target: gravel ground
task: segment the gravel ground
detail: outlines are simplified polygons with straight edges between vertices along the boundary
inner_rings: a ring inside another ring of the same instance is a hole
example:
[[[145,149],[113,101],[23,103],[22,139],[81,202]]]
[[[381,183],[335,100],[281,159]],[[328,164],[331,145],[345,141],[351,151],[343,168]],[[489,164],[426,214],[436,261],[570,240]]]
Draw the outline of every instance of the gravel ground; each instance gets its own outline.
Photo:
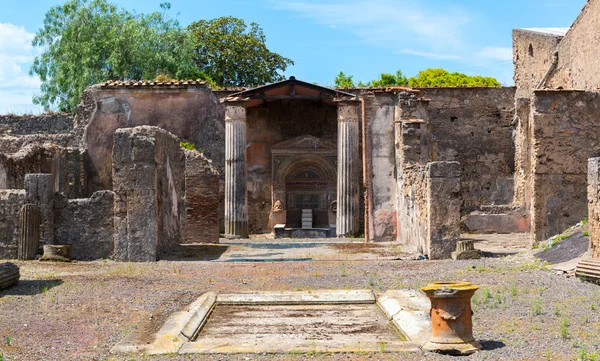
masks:
[[[171,356],[155,357],[110,355],[110,348],[133,329],[144,323],[156,328],[169,313],[207,291],[354,289],[372,288],[378,290],[421,287],[432,281],[466,280],[481,286],[473,301],[475,335],[485,349],[463,360],[563,360],[590,359],[600,354],[600,287],[554,271],[549,271],[533,260],[530,252],[503,258],[488,258],[470,261],[325,261],[257,263],[233,263],[198,261],[164,261],[138,264],[107,261],[54,264],[35,262],[16,262],[21,268],[22,277],[18,286],[0,292],[0,360],[287,360],[291,359],[346,360],[427,360],[456,358],[423,353],[403,354],[365,354],[253,355]]]

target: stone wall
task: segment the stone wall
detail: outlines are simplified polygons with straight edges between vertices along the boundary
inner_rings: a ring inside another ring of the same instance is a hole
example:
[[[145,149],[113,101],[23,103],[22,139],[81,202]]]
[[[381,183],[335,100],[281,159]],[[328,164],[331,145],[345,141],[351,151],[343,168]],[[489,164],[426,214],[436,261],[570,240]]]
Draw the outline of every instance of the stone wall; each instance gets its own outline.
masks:
[[[186,236],[185,243],[219,243],[219,173],[209,160],[199,152],[186,150],[185,171],[185,196],[187,211],[187,217]]]
[[[52,114],[32,115],[0,115],[0,135],[17,135],[40,134],[53,134],[68,133],[73,130],[73,118],[70,114],[62,113],[50,113]]]
[[[337,107],[321,103],[299,100],[292,101],[276,101],[253,107],[247,109],[247,158],[248,178],[247,183],[248,199],[249,233],[260,233],[271,232],[270,223],[270,217],[272,206],[271,188],[272,184],[271,147],[282,142],[304,135],[311,135],[320,139],[337,143]]]
[[[400,113],[395,124],[396,146],[397,197],[398,237],[398,242],[405,245],[408,249],[427,255],[431,259],[438,259],[449,258],[460,236],[460,210],[461,206],[460,191],[460,164],[456,162],[427,162],[431,156],[428,140],[428,126],[425,119],[404,119]]]
[[[600,52],[600,39],[597,35],[600,24],[600,0],[588,0],[582,11],[572,25],[570,29],[558,46],[558,62],[555,70],[551,75],[547,83],[548,87],[555,89],[559,88],[595,91],[600,87],[600,64],[597,60]]]
[[[71,255],[74,260],[87,260],[106,259],[112,257],[114,249],[114,241],[113,237],[114,227],[114,193],[110,191],[100,191],[93,194],[91,198],[75,199],[68,199],[58,193],[54,198],[54,235],[56,244],[67,245],[71,246]]]
[[[112,157],[115,199],[114,206],[115,259],[121,261],[155,261],[171,249],[182,243],[185,236],[185,219],[186,215],[184,195],[185,189],[185,155],[179,144],[179,139],[172,134],[157,127],[142,126],[133,128],[121,128],[115,132],[113,153]]]
[[[4,153],[0,152],[0,189],[20,189],[24,188],[24,182],[26,174],[33,173],[49,173],[54,177],[52,182],[54,191],[64,193],[67,197],[72,198],[81,197],[83,193],[83,157],[79,149],[75,148],[67,148],[51,144],[32,144],[24,147],[14,153]]]
[[[422,96],[430,100],[428,108],[432,161],[458,161],[461,166],[461,197],[464,208],[488,204],[510,204],[513,199],[513,182],[515,150],[512,136],[513,128],[511,124],[514,116],[514,105],[515,87],[496,88],[424,88],[420,90]]]
[[[199,84],[191,85],[176,84],[169,86],[121,86],[100,85],[89,88],[85,91],[75,119],[76,131],[83,134],[83,147],[87,148],[86,174],[87,180],[86,196],[98,190],[112,189],[112,159],[113,135],[117,129],[147,125],[155,126],[164,129],[185,141],[193,143],[210,160],[221,173],[224,166],[224,109],[218,102],[217,98],[206,85]]]
[[[0,192],[0,259],[12,259],[17,258],[17,248],[19,229],[19,216],[21,207],[26,203],[26,195],[25,190],[3,189]]]
[[[598,131],[598,119],[600,119],[600,98],[598,93],[578,91],[560,91],[535,91],[532,103],[531,119],[532,137],[531,172],[532,187],[531,214],[531,230],[534,242],[538,242],[561,232],[585,218],[588,210],[587,201],[587,175],[586,166],[589,158],[600,155],[600,135]]]
[[[590,243],[589,250],[590,255],[595,258],[600,258],[600,158],[590,158],[588,161],[588,171],[587,175],[588,179],[587,187],[588,203],[588,227]]]

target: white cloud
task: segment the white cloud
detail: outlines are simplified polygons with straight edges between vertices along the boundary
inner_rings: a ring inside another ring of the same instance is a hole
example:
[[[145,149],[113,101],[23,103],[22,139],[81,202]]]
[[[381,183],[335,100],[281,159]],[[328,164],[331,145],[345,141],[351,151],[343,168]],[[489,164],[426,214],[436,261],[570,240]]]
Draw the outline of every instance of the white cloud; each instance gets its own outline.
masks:
[[[14,25],[10,23],[0,23],[0,113],[15,112],[38,112],[40,108],[32,104],[32,95],[39,91],[40,81],[37,77],[32,77],[27,74],[34,58],[37,53],[31,44],[34,34],[27,32],[24,27]]]
[[[462,59],[462,57],[458,55],[446,54],[427,52],[419,51],[411,49],[403,49],[399,51],[396,53],[405,54],[419,56],[428,58],[432,59],[443,60],[458,60]]]
[[[456,60],[462,58],[458,55],[465,46],[463,32],[464,26],[472,20],[461,8],[432,6],[428,3],[412,0],[395,1],[391,0],[373,0],[369,1],[357,0],[318,2],[307,0],[300,0],[280,1],[272,0],[271,4],[274,8],[294,12],[319,24],[327,26],[334,26],[352,33],[365,43],[388,48],[400,53],[439,59]]]
[[[480,51],[476,54],[480,57],[488,59],[501,60],[512,60],[513,55],[512,52],[512,48],[502,47],[493,47],[489,46],[485,47]]]

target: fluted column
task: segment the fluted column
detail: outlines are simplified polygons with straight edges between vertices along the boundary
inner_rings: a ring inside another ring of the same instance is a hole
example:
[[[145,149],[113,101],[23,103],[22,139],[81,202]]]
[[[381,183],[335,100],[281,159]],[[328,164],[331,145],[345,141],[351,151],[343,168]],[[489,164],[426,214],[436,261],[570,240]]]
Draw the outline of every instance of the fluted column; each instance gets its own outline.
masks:
[[[338,102],[338,146],[337,163],[338,167],[337,182],[337,206],[336,231],[338,237],[343,237],[355,234],[358,230],[359,226],[359,146],[359,101],[355,100],[344,100]]]
[[[246,148],[247,144],[247,131],[245,101],[236,100],[225,102],[225,215],[225,233],[227,238],[248,238],[247,182]]]
[[[40,210],[37,205],[28,203],[22,206],[20,213],[20,222],[18,244],[18,260],[33,260],[37,254],[39,249],[40,233],[40,227],[41,221]]]

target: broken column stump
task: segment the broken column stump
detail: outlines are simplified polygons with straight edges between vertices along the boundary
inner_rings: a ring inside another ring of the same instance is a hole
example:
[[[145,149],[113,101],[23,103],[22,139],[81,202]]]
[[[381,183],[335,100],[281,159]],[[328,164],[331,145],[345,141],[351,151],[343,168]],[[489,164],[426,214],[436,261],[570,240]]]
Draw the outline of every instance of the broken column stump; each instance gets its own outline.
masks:
[[[70,246],[66,245],[44,245],[43,248],[44,253],[40,260],[41,261],[48,261],[67,262],[71,262],[70,250]]]
[[[16,284],[20,277],[19,267],[15,264],[7,262],[0,264],[0,290],[7,288]]]
[[[434,282],[420,289],[425,292],[431,303],[430,313],[432,325],[432,337],[423,347],[424,350],[443,354],[456,355],[469,355],[479,350],[482,346],[473,338],[472,325],[472,316],[471,299],[475,291],[480,287],[472,285],[470,282]]]
[[[463,240],[457,242],[456,247],[456,251],[452,252],[451,256],[453,260],[478,259],[481,258],[481,250],[475,249],[473,240]]]
[[[20,222],[18,244],[18,260],[33,260],[37,254],[39,249],[41,216],[39,206],[29,203],[22,206],[20,213]]]

